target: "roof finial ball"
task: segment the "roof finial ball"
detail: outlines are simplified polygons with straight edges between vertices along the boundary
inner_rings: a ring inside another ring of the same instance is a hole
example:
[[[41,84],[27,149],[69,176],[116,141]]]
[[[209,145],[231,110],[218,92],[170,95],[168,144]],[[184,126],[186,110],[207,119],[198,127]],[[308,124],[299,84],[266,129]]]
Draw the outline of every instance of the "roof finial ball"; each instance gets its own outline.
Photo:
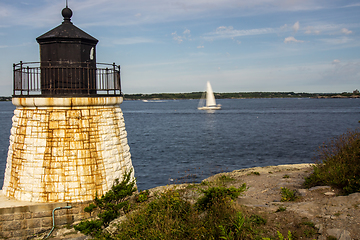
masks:
[[[68,9],[68,3],[66,0],[66,6],[62,11],[62,16],[64,17],[64,21],[70,22],[70,18],[72,17],[72,11],[69,7]]]

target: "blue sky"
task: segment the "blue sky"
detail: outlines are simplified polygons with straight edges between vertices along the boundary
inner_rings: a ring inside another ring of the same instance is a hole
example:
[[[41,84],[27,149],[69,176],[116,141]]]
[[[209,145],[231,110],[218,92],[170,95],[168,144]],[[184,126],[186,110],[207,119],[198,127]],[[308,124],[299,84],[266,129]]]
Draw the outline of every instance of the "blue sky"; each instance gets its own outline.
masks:
[[[210,81],[215,92],[282,91],[307,92],[350,92],[360,88],[360,0],[174,0],[69,0],[69,6],[73,12],[72,22],[77,26],[99,40],[97,47],[97,62],[119,63],[122,68],[122,88],[124,93],[169,93],[201,91],[205,90],[206,81]],[[39,61],[39,48],[35,38],[62,23],[61,11],[65,5],[65,0],[0,0],[0,96],[8,96],[12,94],[12,64],[21,61]]]

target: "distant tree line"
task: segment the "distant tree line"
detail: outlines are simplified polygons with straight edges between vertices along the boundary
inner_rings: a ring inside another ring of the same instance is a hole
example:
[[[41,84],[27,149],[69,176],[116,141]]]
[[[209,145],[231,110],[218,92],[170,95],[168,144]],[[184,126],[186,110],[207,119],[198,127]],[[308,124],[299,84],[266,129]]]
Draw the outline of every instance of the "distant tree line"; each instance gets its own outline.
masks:
[[[217,100],[218,99],[230,99],[253,98],[339,98],[360,97],[360,93],[355,91],[352,93],[346,93],[348,92],[340,93],[306,93],[284,92],[246,92],[224,93],[214,93]],[[144,94],[124,94],[124,100],[163,100],[178,99],[176,100],[183,99],[200,99],[203,93],[204,92],[193,92],[189,93],[166,93]]]
[[[217,100],[218,99],[230,99],[253,98],[352,98],[360,98],[360,94],[358,90],[356,90],[351,93],[350,92],[336,93],[306,93],[284,92],[245,92],[223,93],[214,93]],[[124,100],[168,100],[193,99],[199,99],[203,96],[203,92],[193,92],[189,93],[164,93],[142,94],[124,94]],[[0,101],[11,101],[12,97],[0,96]]]
[[[8,97],[0,96],[0,101],[11,101],[12,99],[12,97]]]

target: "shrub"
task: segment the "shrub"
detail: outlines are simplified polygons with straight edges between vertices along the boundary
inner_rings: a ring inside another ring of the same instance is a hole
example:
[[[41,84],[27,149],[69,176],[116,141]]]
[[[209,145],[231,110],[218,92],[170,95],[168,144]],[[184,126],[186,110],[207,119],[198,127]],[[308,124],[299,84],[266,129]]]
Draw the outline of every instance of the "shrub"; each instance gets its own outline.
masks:
[[[344,194],[348,194],[360,191],[360,131],[358,130],[350,131],[334,139],[327,144],[322,145],[319,149],[319,152],[317,162],[313,167],[314,171],[310,176],[305,179],[305,187],[312,187],[318,185],[329,185],[343,190]]]
[[[281,202],[291,201],[295,201],[296,199],[297,198],[294,190],[291,190],[285,187],[281,187],[281,196],[282,194]]]
[[[235,239],[243,239],[239,237],[248,234],[253,234],[249,228],[249,224],[256,225],[262,224],[267,221],[256,215],[246,218],[237,210],[231,200],[236,198],[242,192],[246,190],[246,184],[239,188],[232,187],[228,188],[222,187],[212,187],[206,190],[201,191],[205,194],[193,205],[183,197],[181,191],[177,190],[170,190],[157,196],[150,202],[145,205],[136,212],[128,215],[128,220],[121,223],[114,237],[116,239],[212,239],[220,239],[228,234],[237,234]]]
[[[198,215],[195,208],[192,207],[191,204],[180,197],[179,192],[175,191],[168,191],[158,196],[151,202],[138,211],[129,215],[128,220],[121,223],[115,237],[117,239],[195,239],[199,237],[204,234],[205,230],[199,223]]]
[[[282,212],[286,211],[286,207],[282,206],[278,206],[280,207],[275,211],[278,212]]]
[[[136,201],[139,202],[144,202],[148,200],[150,192],[148,191],[150,190],[144,190],[146,191],[141,191],[136,197]]]
[[[212,187],[208,189],[202,191],[204,195],[198,199],[196,204],[199,209],[201,210],[205,210],[212,206],[215,203],[221,203],[226,201],[229,199],[236,199],[240,194],[246,190],[246,185],[244,182],[240,188],[230,187],[231,188],[221,187]]]
[[[232,221],[229,227],[226,227],[222,225],[219,225],[220,233],[220,239],[234,239],[239,236],[240,236],[244,226],[246,218],[245,220],[245,218],[241,212],[239,212],[236,214],[236,218]]]
[[[127,212],[129,209],[129,204],[128,197],[132,195],[136,190],[135,183],[135,179],[131,180],[131,171],[128,173],[124,173],[123,180],[119,183],[118,179],[115,180],[115,183],[109,191],[104,195],[100,197],[102,198],[95,197],[94,202],[84,209],[85,212],[89,212],[91,214],[94,210],[98,211],[97,219],[83,221],[78,224],[74,226],[75,230],[79,231],[87,235],[98,237],[102,236],[105,238],[109,238],[109,236],[105,236],[102,232],[102,229],[108,226],[111,221],[120,216],[121,211]]]
[[[257,235],[258,231],[254,229],[254,227],[266,224],[267,220],[258,215],[254,214],[249,217],[244,216],[241,212],[236,212],[236,215],[230,219],[226,225],[219,225],[220,233],[220,239],[257,239],[260,237]]]
[[[254,214],[250,216],[250,221],[252,222],[256,225],[265,225],[267,221],[267,220],[258,215]]]
[[[221,175],[219,178],[220,182],[222,182],[224,184],[228,182],[234,181],[234,178],[231,177],[226,175]]]

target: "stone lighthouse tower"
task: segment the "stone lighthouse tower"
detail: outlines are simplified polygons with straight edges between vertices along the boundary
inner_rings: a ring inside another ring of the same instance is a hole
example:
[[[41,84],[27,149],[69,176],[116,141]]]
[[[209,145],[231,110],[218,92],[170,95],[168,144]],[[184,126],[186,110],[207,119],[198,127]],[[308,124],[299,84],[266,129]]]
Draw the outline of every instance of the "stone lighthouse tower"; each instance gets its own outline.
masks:
[[[61,11],[64,18],[62,24],[37,38],[40,48],[40,63],[24,63],[14,64],[13,103],[16,107],[13,118],[3,189],[4,195],[20,200],[38,202],[78,202],[92,200],[96,194],[101,195],[110,189],[116,179],[121,180],[125,172],[132,172],[132,178],[134,173],[132,165],[122,111],[120,105],[123,100],[121,91],[120,72],[120,66],[114,64],[102,64],[96,63],[96,45],[98,40],[73,25],[71,21],[72,11],[67,7]]]

